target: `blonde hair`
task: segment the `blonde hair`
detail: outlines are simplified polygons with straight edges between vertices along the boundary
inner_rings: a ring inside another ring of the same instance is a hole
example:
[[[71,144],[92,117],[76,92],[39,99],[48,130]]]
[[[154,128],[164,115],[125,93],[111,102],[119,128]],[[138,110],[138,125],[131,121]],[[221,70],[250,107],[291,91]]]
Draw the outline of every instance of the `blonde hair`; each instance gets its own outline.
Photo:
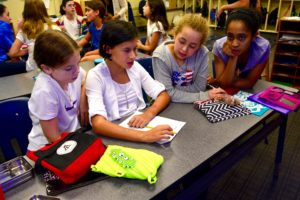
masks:
[[[48,26],[50,30],[51,28],[52,22],[48,16],[48,14],[45,6],[43,1],[41,0],[25,0],[23,15],[24,22],[21,28],[23,32],[27,35],[28,39],[34,39],[38,36],[37,35],[44,31],[44,24],[45,22]]]
[[[200,44],[203,44],[207,39],[209,35],[209,28],[207,20],[200,15],[202,14],[185,14],[178,22],[178,24],[174,27],[174,31],[175,35],[176,35],[182,31],[183,27],[185,27],[187,26],[198,32],[202,34]]]

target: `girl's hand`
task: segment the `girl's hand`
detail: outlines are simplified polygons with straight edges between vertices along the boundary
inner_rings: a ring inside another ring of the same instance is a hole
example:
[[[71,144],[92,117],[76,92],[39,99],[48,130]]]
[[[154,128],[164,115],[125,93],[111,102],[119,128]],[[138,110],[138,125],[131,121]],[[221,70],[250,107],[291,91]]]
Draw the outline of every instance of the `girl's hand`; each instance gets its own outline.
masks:
[[[149,142],[149,143],[158,141],[164,139],[168,139],[174,134],[171,127],[168,125],[160,125],[158,126],[157,126],[148,131],[142,131],[143,136],[142,137],[143,142]]]
[[[129,126],[131,127],[140,128],[144,128],[149,122],[153,117],[152,115],[146,112],[145,113],[133,116],[129,122],[128,123]]]
[[[227,94],[219,94],[213,99],[220,101],[222,101],[227,104],[232,106],[235,105],[239,105],[240,103],[240,101],[232,96]]]
[[[143,45],[143,43],[139,40],[137,40],[137,49],[140,49]]]
[[[232,57],[236,56],[232,53],[231,45],[230,47],[229,41],[226,41],[224,44],[222,49],[224,53],[228,56]]]
[[[214,88],[208,91],[208,95],[210,99],[214,99],[218,96],[226,94],[226,91],[221,88]]]
[[[17,23],[17,32],[19,32],[20,31],[22,26],[24,22],[24,19],[22,18],[20,18]]]
[[[62,24],[62,26],[60,26],[58,27],[62,30],[60,31],[66,32],[65,28]]]

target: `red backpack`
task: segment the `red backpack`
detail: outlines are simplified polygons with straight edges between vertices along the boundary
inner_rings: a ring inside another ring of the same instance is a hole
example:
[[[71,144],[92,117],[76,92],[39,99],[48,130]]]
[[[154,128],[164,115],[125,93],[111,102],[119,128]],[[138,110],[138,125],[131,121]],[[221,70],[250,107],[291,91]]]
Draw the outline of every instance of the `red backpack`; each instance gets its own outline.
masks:
[[[85,133],[83,129],[79,129],[74,132],[68,133],[62,133],[61,138],[51,144],[47,145],[40,149],[36,151],[29,151],[27,154],[28,157],[34,161],[36,161],[36,168],[41,166],[51,171],[61,179],[65,184],[70,184],[75,182],[90,171],[90,166],[98,161],[103,154],[106,149],[101,140],[98,136],[86,133]]]

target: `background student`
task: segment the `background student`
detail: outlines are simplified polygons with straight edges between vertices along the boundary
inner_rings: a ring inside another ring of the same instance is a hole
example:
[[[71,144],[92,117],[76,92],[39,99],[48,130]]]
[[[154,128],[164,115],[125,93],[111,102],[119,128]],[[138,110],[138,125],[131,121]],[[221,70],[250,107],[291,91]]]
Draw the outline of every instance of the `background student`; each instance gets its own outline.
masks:
[[[74,40],[78,39],[81,35],[83,26],[82,28],[83,17],[76,14],[75,4],[73,0],[63,0],[61,5],[60,8],[60,12],[62,16],[56,21],[56,24],[60,27],[62,31],[64,31],[70,35]]]
[[[145,5],[143,8],[144,16],[148,19],[147,22],[147,36],[145,44],[144,43],[143,45],[141,41],[138,41],[138,43],[137,48],[142,50],[150,54],[154,51],[157,46],[169,38],[167,34],[168,28],[169,30],[169,25],[166,14],[166,10],[164,2],[161,0],[147,0]]]
[[[143,99],[142,87],[147,94],[155,100],[151,106],[140,115],[136,115],[129,121],[129,126],[133,127],[142,128],[146,126],[148,122],[167,106],[170,100],[164,86],[160,83],[152,79],[142,66],[135,61],[136,55],[137,30],[131,23],[119,20],[108,22],[102,33],[100,41],[100,54],[105,58],[105,62],[99,64],[89,71],[86,82],[86,90],[89,106],[89,116],[94,132],[100,134],[107,136],[131,141],[146,142],[154,142],[163,139],[168,139],[172,132],[171,126],[165,125],[158,126],[148,131],[142,131],[125,128],[111,122],[112,121],[128,116],[139,110],[145,109],[146,105]]]
[[[258,34],[258,30],[260,25],[260,16],[257,11],[250,9],[238,9],[233,11],[232,11],[228,17],[225,28],[226,34],[228,35],[216,41],[213,47],[214,61],[215,64],[216,80],[212,79],[208,81],[211,83],[217,82],[222,87],[239,88],[237,89],[246,88],[251,88],[260,77],[264,69],[267,65],[269,61],[270,49],[270,42]]]
[[[61,30],[58,26],[54,24],[48,16],[46,8],[42,0],[26,0],[24,4],[23,17],[23,21],[21,26],[21,30],[17,34],[16,39],[13,44],[8,54],[11,57],[19,57],[19,56],[23,50],[21,48],[24,44],[28,46],[28,59],[26,62],[26,70],[29,71],[33,70],[37,68],[37,66],[33,58],[34,44],[36,38],[39,34],[48,29],[52,29]]]
[[[11,17],[10,19],[8,8],[2,4],[0,4],[0,77],[15,74],[26,72],[26,63],[18,58],[11,60],[7,54],[11,47],[15,39],[13,30],[11,24],[10,25]],[[20,52],[19,56],[22,56],[28,54],[27,50],[25,50]]]
[[[208,49],[203,44],[207,39],[209,32],[208,22],[198,14],[187,14],[183,16],[174,29],[175,36],[174,37],[174,41],[167,41],[162,44],[153,52],[152,59],[154,73],[155,79],[163,83],[165,86],[173,102],[191,103],[198,100],[205,100],[209,98],[214,98],[219,93],[225,92],[221,89],[214,89],[204,93],[206,89],[208,70]]]
[[[80,47],[84,47],[86,45],[90,43],[92,45],[91,46],[88,51],[84,50],[86,52],[83,57],[81,61],[84,61],[93,60],[100,57],[98,47],[99,49],[99,40],[101,36],[104,26],[105,26],[104,21],[107,17],[106,16],[106,11],[102,1],[98,0],[94,0],[90,1],[86,1],[86,9],[87,21],[90,22],[89,28],[84,38],[79,41],[78,44]]]
[[[256,9],[260,14],[261,12],[261,0],[227,0],[228,4],[222,5],[218,11],[217,16],[218,19],[220,19],[220,15],[225,11],[229,11],[229,12],[235,9],[242,8],[249,8]]]
[[[23,51],[21,47],[25,44],[28,48],[28,59],[26,62],[26,70],[29,71],[33,70],[37,68],[37,66],[33,58],[34,44],[36,38],[39,34],[48,29],[55,29],[60,30],[60,28],[52,22],[48,16],[46,8],[42,0],[26,0],[24,4],[23,17],[23,21],[21,26],[21,30],[17,34],[16,39],[13,44],[8,54],[11,57],[19,57],[22,51]]]
[[[35,43],[34,54],[34,58],[41,71],[36,81],[28,104],[33,126],[31,131],[28,136],[29,140],[28,150],[35,150],[39,149],[45,145],[59,139],[62,132],[71,132],[80,127],[79,118],[82,125],[87,125],[88,121],[87,107],[87,103],[84,89],[85,71],[79,67],[80,57],[80,49],[76,42],[69,36],[63,32],[55,30],[48,30],[38,36]]]
[[[127,17],[128,9],[128,5],[126,0],[102,0],[106,8],[106,12],[111,14],[112,16],[112,20],[121,20],[128,21]]]

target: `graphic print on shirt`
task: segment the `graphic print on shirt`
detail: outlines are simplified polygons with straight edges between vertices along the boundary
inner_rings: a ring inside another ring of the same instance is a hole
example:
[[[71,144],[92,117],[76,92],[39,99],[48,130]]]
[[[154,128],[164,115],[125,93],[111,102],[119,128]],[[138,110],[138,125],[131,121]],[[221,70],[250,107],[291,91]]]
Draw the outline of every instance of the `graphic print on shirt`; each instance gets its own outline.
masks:
[[[194,82],[192,81],[193,75],[193,71],[191,70],[186,70],[181,72],[177,71],[172,71],[172,85],[174,86],[178,85],[179,86],[187,86],[192,84]]]
[[[74,108],[77,101],[78,100],[73,101],[73,103],[70,103],[71,105],[69,108],[66,104],[65,106],[65,110],[68,111]]]

